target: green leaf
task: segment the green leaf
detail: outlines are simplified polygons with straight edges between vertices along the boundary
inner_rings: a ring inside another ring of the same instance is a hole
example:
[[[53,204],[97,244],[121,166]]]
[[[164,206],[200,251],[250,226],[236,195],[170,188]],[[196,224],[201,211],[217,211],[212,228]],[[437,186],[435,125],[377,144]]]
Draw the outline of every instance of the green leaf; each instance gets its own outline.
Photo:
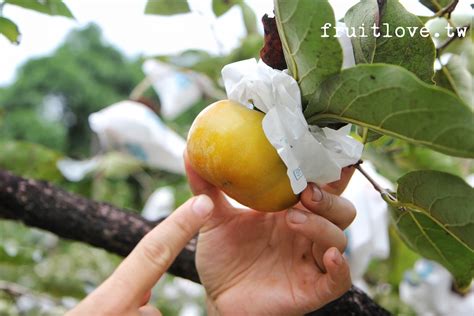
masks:
[[[421,16],[419,15],[418,17],[422,23],[426,24],[428,22],[432,19],[433,19],[433,16]]]
[[[257,19],[256,15],[252,8],[248,6],[245,2],[242,2],[239,4],[242,12],[244,24],[247,32],[247,34],[258,34]]]
[[[100,163],[95,171],[96,172],[105,176],[109,178],[118,179],[125,179],[131,175],[140,171],[143,171],[142,162],[138,160],[131,156],[122,153],[116,152],[109,152],[104,155],[100,161]]]
[[[16,141],[2,141],[0,144],[0,169],[3,169],[11,171],[18,175],[28,178],[40,179],[49,181],[58,182],[64,178],[56,166],[56,161],[62,158],[62,154],[39,145],[31,143]]]
[[[212,7],[214,14],[218,17],[222,15],[232,8],[235,4],[239,4],[243,3],[242,0],[212,0]]]
[[[434,63],[436,55],[435,48],[427,30],[426,31],[427,37],[420,36],[420,30],[424,27],[424,23],[416,16],[410,13],[396,0],[387,0],[382,9],[382,13],[379,15],[379,8],[376,0],[364,0],[351,8],[347,13],[345,17],[345,21],[350,28],[350,31],[355,30],[357,37],[350,37],[354,47],[354,54],[356,59],[356,63],[385,63],[398,65],[403,67],[414,73],[422,80],[431,83],[434,72]],[[374,25],[379,26],[380,21],[380,27],[378,36],[374,35]],[[364,33],[360,30],[364,27]],[[367,37],[360,37],[364,35]]]
[[[45,14],[55,16],[61,16],[70,18],[74,18],[72,13],[62,0],[5,0],[5,3],[16,5],[21,7],[39,12]]]
[[[339,72],[342,65],[342,50],[336,36],[336,32],[333,27],[336,25],[333,11],[331,6],[327,0],[312,1],[310,0],[296,0],[292,1],[284,0],[275,0],[274,5],[278,29],[282,44],[285,57],[290,73],[297,81],[301,90],[303,105],[305,106],[318,90],[322,82],[330,76]],[[322,28],[327,22],[332,26],[327,31],[328,37],[323,37],[325,34]]]
[[[12,21],[6,18],[2,17],[0,17],[0,34],[4,35],[11,43],[15,44],[19,44],[20,40],[20,33],[17,25]]]
[[[380,64],[360,64],[355,67],[347,69],[322,84],[321,92],[310,103],[305,112],[305,116],[309,124],[316,124],[332,121],[343,121],[365,127],[382,134],[402,139],[415,144],[425,145],[430,148],[450,155],[463,157],[474,158],[474,116],[472,110],[461,100],[452,93],[444,89],[424,83],[410,72],[400,66]]]
[[[431,10],[431,11],[436,12],[440,11],[440,10],[449,5],[452,1],[453,0],[419,0],[422,4]]]
[[[457,55],[452,55],[448,63],[436,72],[435,80],[439,86],[446,88],[454,92],[469,105],[474,109],[473,90],[473,75],[469,72],[468,67],[469,62],[465,57]]]
[[[454,277],[459,288],[464,289],[469,286],[474,275],[474,190],[460,178],[447,173],[435,171],[416,171],[407,174],[398,180],[397,206],[391,208],[391,213],[401,237],[414,250],[426,258],[437,261],[450,271]]]
[[[148,0],[145,9],[145,14],[160,15],[170,15],[181,14],[190,12],[190,9],[187,0]]]
[[[373,34],[374,32],[373,27],[374,25],[378,26],[380,19],[379,8],[377,0],[363,0],[348,10],[344,18],[344,21],[346,25],[351,31],[354,30],[356,36],[351,38],[352,46],[353,44],[354,57],[357,64],[362,63],[372,63],[374,59],[377,38]]]

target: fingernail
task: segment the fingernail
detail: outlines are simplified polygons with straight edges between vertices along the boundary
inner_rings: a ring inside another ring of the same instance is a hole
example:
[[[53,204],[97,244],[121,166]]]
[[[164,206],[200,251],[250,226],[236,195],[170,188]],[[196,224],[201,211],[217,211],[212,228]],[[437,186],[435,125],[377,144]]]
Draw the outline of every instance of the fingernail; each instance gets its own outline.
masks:
[[[293,209],[289,210],[289,221],[295,224],[300,224],[304,223],[307,219],[307,215],[303,212],[298,210]]]
[[[313,189],[312,200],[315,202],[319,202],[321,201],[323,196],[321,191],[319,187],[315,184],[312,184],[312,191]]]
[[[342,263],[342,256],[336,248],[335,247],[332,251],[331,258],[333,262],[337,265],[341,265]]]
[[[211,212],[214,207],[214,204],[212,200],[206,195],[199,195],[193,202],[192,206],[192,210],[198,215],[201,217],[206,217]]]

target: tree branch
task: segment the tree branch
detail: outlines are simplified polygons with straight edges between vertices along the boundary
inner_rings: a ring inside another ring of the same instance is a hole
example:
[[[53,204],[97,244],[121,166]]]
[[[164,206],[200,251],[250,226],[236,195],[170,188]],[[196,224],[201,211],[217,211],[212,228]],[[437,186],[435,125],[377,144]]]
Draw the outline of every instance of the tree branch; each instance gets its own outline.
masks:
[[[60,189],[44,181],[31,180],[18,177],[8,172],[0,170],[0,218],[18,220],[29,226],[40,228],[52,232],[60,237],[83,242],[122,256],[128,255],[142,237],[158,223],[148,221],[140,216],[129,211],[124,211],[107,203],[93,201]],[[170,268],[168,272],[199,283],[199,278],[194,263],[194,251],[184,249]]]
[[[47,182],[21,178],[9,172],[0,170],[0,218],[20,221],[27,225],[47,230],[63,238],[84,242],[122,256],[126,256],[135,246],[141,238],[159,222],[151,222],[134,213],[117,208],[107,203],[93,201],[65,191]],[[309,314],[314,316],[329,315],[391,315],[387,311],[378,305],[363,292],[353,286],[345,295],[319,310]],[[194,262],[194,244],[190,243],[179,255],[168,271],[177,276],[199,283],[199,279]]]

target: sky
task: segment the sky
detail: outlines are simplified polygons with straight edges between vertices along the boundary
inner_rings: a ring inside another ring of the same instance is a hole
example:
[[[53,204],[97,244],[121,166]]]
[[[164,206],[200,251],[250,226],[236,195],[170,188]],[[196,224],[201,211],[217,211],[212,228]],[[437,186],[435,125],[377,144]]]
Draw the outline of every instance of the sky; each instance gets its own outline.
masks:
[[[211,6],[211,0],[188,0],[192,13],[168,17],[144,14],[144,10],[147,0],[64,0],[76,18],[72,20],[61,17],[52,17],[5,4],[3,15],[17,23],[22,34],[21,45],[13,45],[0,35],[0,86],[8,85],[14,80],[16,69],[28,59],[47,55],[60,45],[69,31],[75,28],[84,26],[93,22],[101,27],[105,40],[119,49],[130,57],[138,55],[152,56],[177,53],[190,48],[203,49],[215,54],[228,52],[239,43],[239,39],[244,36],[245,32],[240,11],[236,6],[217,20],[212,13]],[[273,0],[245,0],[255,10],[258,19],[266,13],[271,15],[273,10]],[[336,18],[341,18],[344,14],[357,0],[330,0],[335,12]],[[427,15],[431,12],[414,0],[401,0],[407,9],[415,13]],[[461,0],[465,5],[473,1]]]

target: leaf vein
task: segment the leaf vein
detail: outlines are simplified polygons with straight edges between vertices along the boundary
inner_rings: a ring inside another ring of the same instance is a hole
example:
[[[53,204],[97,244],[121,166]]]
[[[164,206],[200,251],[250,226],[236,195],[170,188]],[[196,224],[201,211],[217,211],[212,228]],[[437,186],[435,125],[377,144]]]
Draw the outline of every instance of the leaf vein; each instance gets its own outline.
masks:
[[[401,87],[389,86],[388,87],[378,88],[380,89],[375,89],[367,93],[358,95],[350,102],[346,106],[343,110],[343,111],[338,115],[343,116],[346,111],[351,107],[354,102],[361,98],[367,97],[371,95],[385,90],[394,89],[403,89],[401,90],[405,89]]]
[[[423,228],[414,215],[410,212],[410,215],[415,224],[418,228],[420,231],[420,232],[425,238],[428,242],[438,254],[443,261],[445,261],[446,265],[452,267],[451,263],[446,258],[441,251],[426,233]]]
[[[432,109],[422,108],[420,109],[410,109],[402,110],[395,112],[393,112],[388,115],[379,123],[378,127],[382,128],[383,125],[386,121],[387,120],[395,116],[407,113],[422,112],[432,112]]]

